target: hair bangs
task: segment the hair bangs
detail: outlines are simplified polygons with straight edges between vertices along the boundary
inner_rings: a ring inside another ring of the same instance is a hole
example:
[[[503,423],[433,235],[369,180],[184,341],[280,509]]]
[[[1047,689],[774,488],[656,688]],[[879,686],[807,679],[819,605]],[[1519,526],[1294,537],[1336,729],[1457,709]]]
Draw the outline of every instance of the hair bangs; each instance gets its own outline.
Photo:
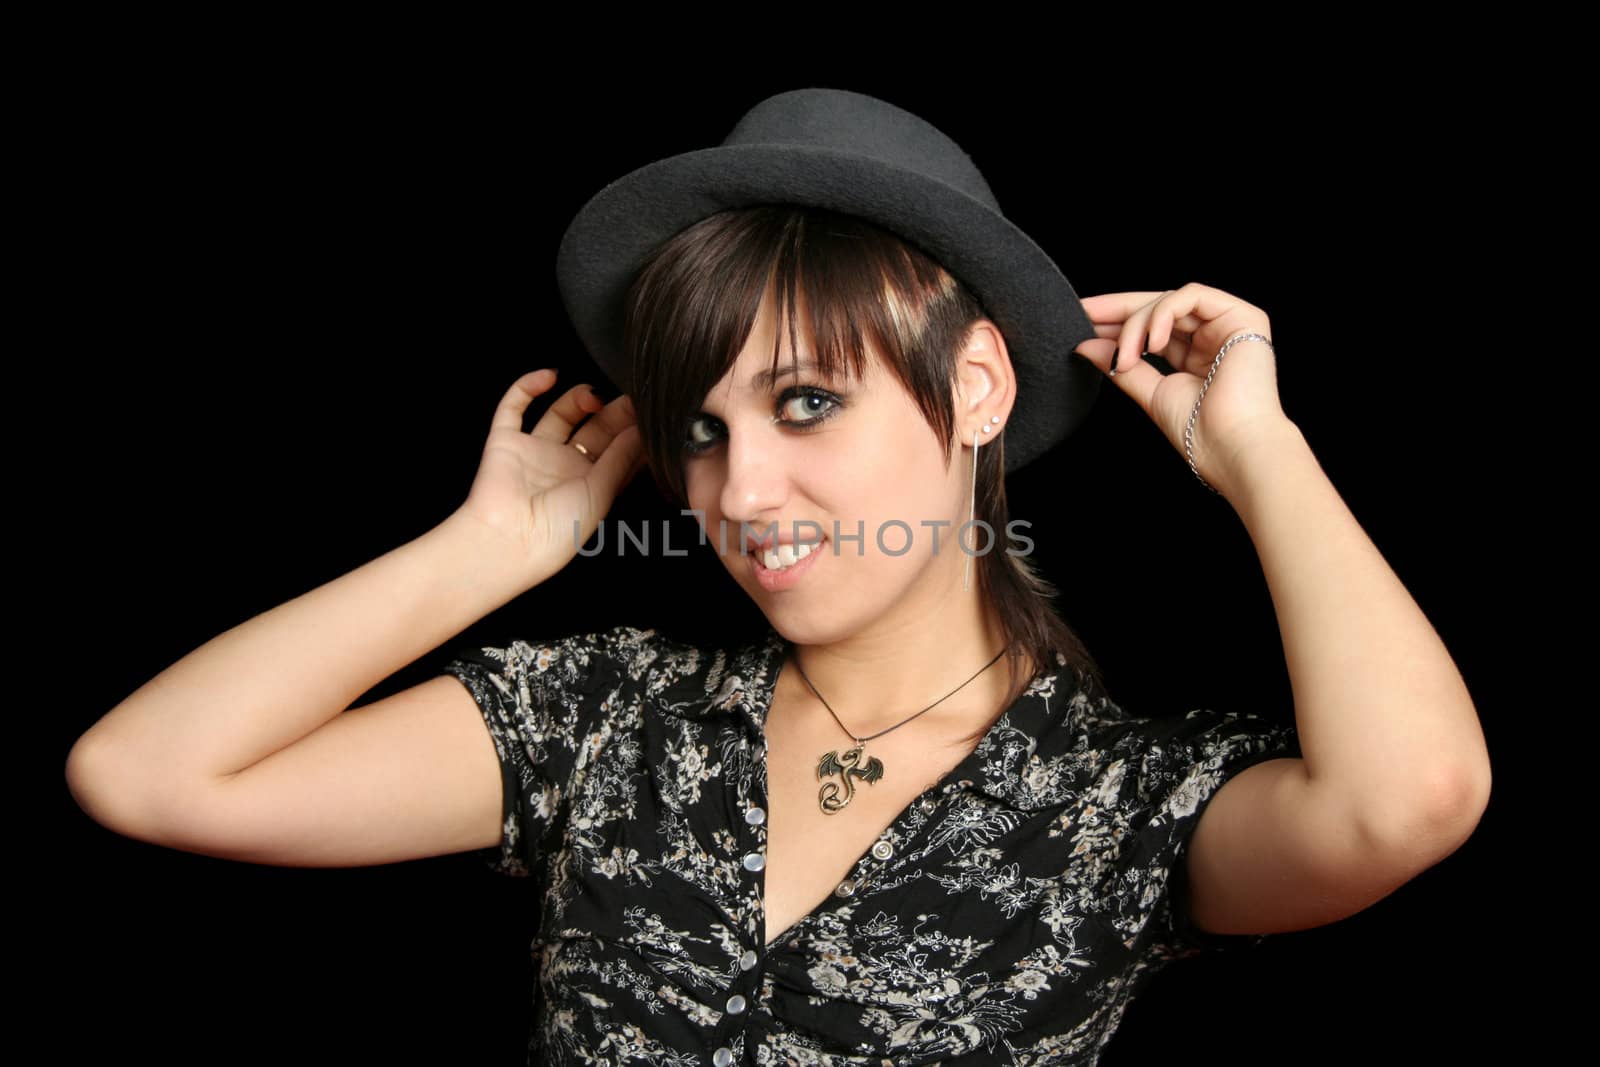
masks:
[[[952,390],[960,338],[984,311],[945,269],[889,233],[859,218],[824,209],[787,205],[766,205],[720,212],[685,229],[655,250],[641,269],[629,293],[623,339],[635,386],[634,403],[648,462],[659,486],[681,506],[687,506],[683,464],[688,427],[707,397],[738,361],[764,304],[770,300],[777,321],[770,370],[778,372],[787,335],[790,368],[809,358],[826,380],[861,380],[874,348],[886,373],[905,388],[944,447],[948,464],[955,444]]]

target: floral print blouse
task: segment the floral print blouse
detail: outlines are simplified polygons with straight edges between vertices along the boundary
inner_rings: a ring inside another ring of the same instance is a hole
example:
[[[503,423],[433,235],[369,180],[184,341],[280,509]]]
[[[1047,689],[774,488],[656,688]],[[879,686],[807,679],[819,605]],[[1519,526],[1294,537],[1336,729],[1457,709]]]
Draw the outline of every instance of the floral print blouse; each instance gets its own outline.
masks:
[[[443,670],[461,681],[479,705],[501,762],[504,791],[503,839],[479,855],[498,873],[531,878],[542,907],[532,952],[539,968],[529,1064],[762,1065],[1094,1065],[1132,999],[1164,964],[1205,951],[1255,946],[1267,935],[1214,935],[1195,929],[1180,906],[1183,848],[1208,800],[1229,777],[1258,761],[1300,755],[1295,729],[1244,713],[1202,710],[1154,719],[1130,717],[1093,683],[1079,685],[1064,661],[1039,675],[959,765],[905,808],[826,900],[767,947],[763,907],[766,785],[764,719],[789,643],[773,629],[741,647],[702,649],[651,630],[626,626],[544,642],[462,650]]]

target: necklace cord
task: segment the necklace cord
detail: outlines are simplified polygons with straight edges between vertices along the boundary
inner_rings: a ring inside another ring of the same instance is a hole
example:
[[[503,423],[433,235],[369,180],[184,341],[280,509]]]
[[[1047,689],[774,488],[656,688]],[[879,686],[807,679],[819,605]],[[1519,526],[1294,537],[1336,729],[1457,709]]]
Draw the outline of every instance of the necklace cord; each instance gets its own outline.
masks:
[[[808,678],[796,657],[794,663],[802,678],[844,731],[860,746],[907,724],[957,693],[995,664],[1007,650],[1004,646],[989,663],[948,694],[901,722],[869,737],[858,737],[844,725],[832,708]]]

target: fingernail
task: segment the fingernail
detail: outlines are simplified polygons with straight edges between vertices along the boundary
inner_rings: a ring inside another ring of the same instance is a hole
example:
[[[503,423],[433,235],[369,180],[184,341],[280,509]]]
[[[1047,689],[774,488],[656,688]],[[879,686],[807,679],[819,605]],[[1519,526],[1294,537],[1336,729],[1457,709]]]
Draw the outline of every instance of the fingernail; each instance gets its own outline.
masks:
[[[1110,376],[1114,377],[1115,376],[1117,364],[1120,353],[1120,348],[1113,350],[1113,353],[1110,365]]]

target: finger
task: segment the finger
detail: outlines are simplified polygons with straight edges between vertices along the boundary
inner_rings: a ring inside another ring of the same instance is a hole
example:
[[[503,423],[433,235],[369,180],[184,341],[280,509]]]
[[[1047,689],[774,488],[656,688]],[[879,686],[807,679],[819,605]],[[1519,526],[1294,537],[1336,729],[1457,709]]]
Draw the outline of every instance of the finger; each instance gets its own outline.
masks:
[[[1149,351],[1157,352],[1174,339],[1186,340],[1205,323],[1194,315],[1183,315],[1173,318],[1162,308],[1151,320],[1148,326],[1149,340],[1145,347]],[[1123,333],[1126,323],[1119,322],[1094,324],[1094,330],[1097,338],[1117,338]],[[1168,323],[1164,331],[1157,327],[1158,321]],[[1155,340],[1159,331],[1165,335],[1160,341]]]
[[[1209,352],[1194,356],[1193,340],[1202,328],[1216,324],[1224,318],[1237,319],[1243,309],[1255,309],[1230,293],[1199,283],[1189,283],[1178,290],[1172,291],[1153,308],[1146,329],[1147,350],[1160,352],[1175,370],[1201,375],[1212,357]],[[1175,343],[1165,352],[1160,351],[1183,330],[1189,331],[1180,344]]]
[[[1125,362],[1119,355],[1116,375],[1110,379],[1142,409],[1147,415],[1151,414],[1154,394],[1164,375],[1155,367],[1141,357]],[[1109,375],[1112,353],[1118,349],[1118,343],[1110,339],[1095,339],[1082,343],[1076,350]]]
[[[1096,340],[1107,340],[1118,343],[1131,328],[1127,322],[1095,324]],[[1091,351],[1106,353],[1106,358],[1097,365],[1104,372],[1108,373],[1121,370],[1124,360],[1120,353],[1115,366],[1111,364],[1109,353],[1119,350],[1119,345],[1114,344],[1109,347],[1099,346]]]
[[[1081,302],[1090,319],[1097,327],[1101,324],[1122,324],[1137,310],[1150,304],[1170,290],[1161,291],[1110,293],[1081,298]]]
[[[566,443],[575,428],[604,404],[594,393],[592,387],[585,383],[574,386],[568,390],[549,407],[530,431],[531,436],[559,443]]]
[[[494,413],[491,423],[491,430],[511,429],[521,434],[527,410],[533,400],[547,392],[557,381],[557,372],[549,367],[520,376],[503,396]],[[570,424],[581,420],[587,413],[582,405],[589,402],[573,394],[580,393],[584,387],[580,386],[558,400],[550,410],[557,413],[557,418],[567,420]],[[554,436],[553,431],[539,436]],[[550,417],[550,412],[546,412],[545,418]]]
[[[1123,324],[1118,337],[1118,357],[1114,365],[1119,375],[1124,366],[1142,358],[1144,352],[1160,354],[1176,370],[1181,370],[1190,350],[1193,332],[1204,326],[1210,317],[1201,305],[1209,300],[1216,305],[1214,297],[1227,295],[1196,284],[1190,284],[1177,289],[1162,292],[1150,303],[1131,313]],[[1189,336],[1178,339],[1179,327],[1188,328]]]
[[[1171,290],[1156,295],[1154,300],[1131,313],[1125,322],[1116,340],[1117,355],[1111,366],[1119,375],[1136,363],[1143,364],[1142,355],[1146,351],[1147,325],[1156,309],[1162,302],[1171,299]]]
[[[625,395],[603,404],[599,411],[591,415],[574,433],[568,443],[575,442],[580,443],[593,455],[597,455],[606,449],[621,430],[635,422],[635,411],[631,398]]]
[[[1146,351],[1160,356],[1175,370],[1183,370],[1190,357],[1193,342],[1192,336],[1181,331],[1172,331],[1170,338],[1163,343],[1153,340],[1147,341]],[[1119,377],[1121,371],[1119,365]]]
[[[548,367],[521,375],[503,395],[496,407],[491,420],[491,430],[511,428],[520,432],[526,410],[533,400],[551,388],[556,381],[556,372]]]
[[[1213,322],[1227,314],[1236,311],[1242,307],[1254,308],[1255,306],[1230,293],[1201,283],[1191,282],[1178,291],[1186,295],[1185,306],[1204,322]]]
[[[609,511],[620,489],[627,484],[638,471],[643,452],[641,435],[635,423],[620,430],[594,463],[594,473],[590,480],[597,514],[604,514]]]
[[[1179,360],[1173,357],[1177,352],[1168,351],[1169,346],[1174,346],[1178,352],[1186,352],[1194,334],[1205,325],[1204,321],[1194,314],[1178,314],[1173,306],[1163,304],[1154,311],[1147,328],[1146,350],[1162,355],[1177,368]]]

